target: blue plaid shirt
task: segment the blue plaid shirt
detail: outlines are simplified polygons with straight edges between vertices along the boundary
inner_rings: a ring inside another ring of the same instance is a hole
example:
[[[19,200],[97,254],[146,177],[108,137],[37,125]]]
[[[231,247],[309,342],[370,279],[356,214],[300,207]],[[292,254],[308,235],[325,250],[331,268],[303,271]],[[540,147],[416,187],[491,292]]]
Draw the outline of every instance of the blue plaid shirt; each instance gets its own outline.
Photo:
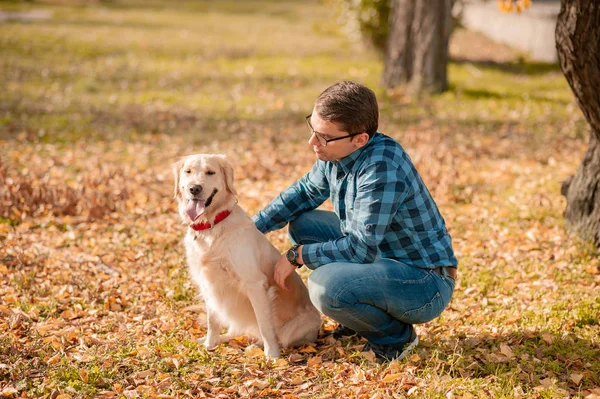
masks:
[[[303,213],[315,209],[329,197],[340,220],[343,236],[333,241],[303,245],[302,252],[303,261],[309,268],[314,269],[322,265],[340,261],[367,264],[381,258],[389,258],[421,268],[435,268],[441,266],[457,266],[457,259],[454,254],[450,236],[437,206],[408,155],[397,141],[380,133],[376,133],[366,145],[339,161],[326,162],[318,159],[310,171],[284,191],[253,218],[258,229],[264,233],[284,227],[287,223]]]

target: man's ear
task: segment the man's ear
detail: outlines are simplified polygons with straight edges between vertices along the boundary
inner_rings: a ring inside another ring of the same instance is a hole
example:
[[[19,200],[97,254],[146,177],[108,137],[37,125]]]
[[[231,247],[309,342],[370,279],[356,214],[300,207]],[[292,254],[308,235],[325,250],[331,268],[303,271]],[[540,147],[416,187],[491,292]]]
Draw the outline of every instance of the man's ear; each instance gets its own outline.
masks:
[[[368,133],[364,132],[360,134],[357,134],[359,135],[353,137],[354,140],[353,141],[356,147],[359,148],[360,148],[367,144],[367,143],[369,139],[370,138]]]
[[[180,173],[185,161],[185,159],[181,159],[181,160],[173,164],[172,167],[174,178],[174,199],[177,198],[180,193],[179,186],[180,177]]]
[[[218,155],[219,161],[224,177],[226,188],[229,192],[235,196],[238,196],[237,192],[234,187],[233,183],[234,179],[234,171],[232,166],[228,161],[226,156],[221,154],[222,155]]]

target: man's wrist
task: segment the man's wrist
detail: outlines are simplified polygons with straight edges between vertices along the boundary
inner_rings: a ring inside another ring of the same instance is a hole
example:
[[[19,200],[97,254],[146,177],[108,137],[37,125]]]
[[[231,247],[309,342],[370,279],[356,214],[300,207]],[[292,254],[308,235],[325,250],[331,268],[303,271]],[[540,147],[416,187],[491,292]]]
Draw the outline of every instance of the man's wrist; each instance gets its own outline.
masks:
[[[297,268],[299,268],[303,266],[301,253],[301,246],[297,244],[291,247],[286,253],[286,258],[290,264],[296,267]]]
[[[304,265],[305,264],[303,260],[302,254],[302,250],[303,246],[301,244],[297,249],[298,253],[298,257],[297,261],[300,265]]]

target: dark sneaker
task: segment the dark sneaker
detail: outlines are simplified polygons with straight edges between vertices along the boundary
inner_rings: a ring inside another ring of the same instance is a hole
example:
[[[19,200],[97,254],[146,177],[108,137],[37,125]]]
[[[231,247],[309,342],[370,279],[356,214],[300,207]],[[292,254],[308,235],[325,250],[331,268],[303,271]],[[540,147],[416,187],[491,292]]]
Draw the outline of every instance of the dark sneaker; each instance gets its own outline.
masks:
[[[402,344],[385,345],[368,342],[363,349],[362,352],[367,352],[371,350],[374,352],[378,360],[385,361],[400,360],[407,356],[419,343],[418,336],[413,328],[409,342]]]
[[[332,333],[332,335],[335,339],[339,339],[343,337],[355,335],[356,333],[355,331],[350,328],[343,325],[339,324],[336,328]]]
[[[333,338],[338,339],[349,336],[355,335],[356,333],[355,331],[341,324],[340,324],[332,331],[327,332],[323,335],[326,336],[333,336]]]

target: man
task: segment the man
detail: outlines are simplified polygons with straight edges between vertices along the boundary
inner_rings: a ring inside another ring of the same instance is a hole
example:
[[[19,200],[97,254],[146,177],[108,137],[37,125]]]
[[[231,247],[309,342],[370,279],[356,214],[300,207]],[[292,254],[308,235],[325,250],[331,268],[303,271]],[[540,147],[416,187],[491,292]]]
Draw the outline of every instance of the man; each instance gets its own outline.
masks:
[[[344,81],[332,85],[318,96],[312,113],[306,119],[311,135],[309,141],[318,159],[309,172],[283,192],[253,218],[257,228],[263,233],[284,227],[290,221],[289,234],[293,245],[278,261],[275,267],[275,281],[284,289],[286,277],[303,264],[313,271],[307,280],[312,302],[321,312],[340,323],[334,334],[335,338],[356,333],[368,339],[364,351],[372,350],[382,360],[402,359],[419,342],[413,325],[427,322],[437,317],[449,303],[454,290],[457,262],[443,218],[409,157],[399,143],[377,131],[379,112],[375,94],[365,86],[353,82]],[[331,198],[335,212],[316,210],[327,198]]]

